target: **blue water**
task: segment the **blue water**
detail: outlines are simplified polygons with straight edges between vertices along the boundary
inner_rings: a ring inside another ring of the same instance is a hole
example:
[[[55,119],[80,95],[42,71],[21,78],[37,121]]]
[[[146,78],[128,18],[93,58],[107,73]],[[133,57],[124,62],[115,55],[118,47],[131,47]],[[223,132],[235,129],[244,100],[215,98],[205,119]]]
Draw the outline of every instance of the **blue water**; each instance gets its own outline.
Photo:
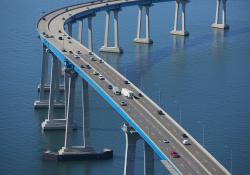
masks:
[[[228,21],[231,30],[225,31],[212,29],[208,26],[213,22],[215,13],[215,1],[205,1],[193,0],[187,7],[187,28],[190,33],[188,38],[174,37],[169,34],[173,26],[174,8],[174,3],[163,3],[155,5],[150,11],[151,16],[151,32],[154,44],[150,46],[134,44],[132,41],[136,33],[137,7],[124,8],[120,16],[120,43],[125,52],[120,56],[109,54],[100,55],[114,67],[126,76],[166,110],[175,120],[179,122],[201,143],[203,142],[202,135],[204,128],[204,142],[206,149],[214,155],[226,168],[230,170],[230,153],[232,149],[233,175],[250,175],[250,76],[250,26],[250,0],[228,0]],[[90,107],[88,113],[91,119],[91,140],[94,147],[98,149],[109,147],[114,149],[114,159],[107,161],[69,162],[57,162],[45,161],[41,159],[42,150],[49,149],[57,150],[63,145],[64,135],[62,131],[42,133],[40,124],[47,116],[47,110],[33,110],[33,103],[37,98],[37,85],[40,79],[41,57],[42,50],[41,43],[37,38],[36,23],[43,11],[47,12],[63,6],[84,1],[70,0],[28,0],[24,1],[16,0],[0,0],[0,50],[1,54],[0,95],[0,174],[7,175],[50,175],[54,174],[63,175],[73,175],[77,174],[92,175],[106,174],[111,175],[122,174],[123,168],[125,137],[121,130],[122,120],[118,114],[90,88]],[[104,13],[99,13],[94,19],[94,46],[96,53],[103,43],[104,25]],[[143,174],[142,142],[139,142],[136,160],[136,174]],[[168,174],[160,162],[155,160],[156,174]],[[76,120],[81,123],[80,97],[77,97],[78,104],[75,110]],[[75,144],[81,144],[82,138],[80,130],[74,132]],[[63,117],[63,110],[57,110],[58,117]],[[77,92],[80,93],[80,85]]]

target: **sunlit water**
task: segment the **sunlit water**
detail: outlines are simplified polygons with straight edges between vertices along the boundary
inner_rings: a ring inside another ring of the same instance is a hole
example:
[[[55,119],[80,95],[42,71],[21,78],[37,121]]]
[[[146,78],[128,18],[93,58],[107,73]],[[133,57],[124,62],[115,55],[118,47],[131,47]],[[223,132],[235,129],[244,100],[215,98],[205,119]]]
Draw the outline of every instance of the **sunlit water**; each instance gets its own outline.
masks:
[[[100,55],[108,62],[127,77],[167,111],[175,120],[179,122],[202,144],[203,127],[204,129],[204,145],[227,169],[231,169],[230,149],[232,152],[233,174],[244,175],[250,174],[250,78],[250,26],[250,2],[246,0],[228,0],[228,21],[231,30],[225,31],[211,29],[210,24],[214,21],[215,9],[215,1],[205,1],[193,0],[187,7],[187,25],[190,36],[186,38],[180,37],[174,37],[169,34],[173,26],[174,8],[174,3],[160,3],[150,9],[151,19],[151,31],[154,44],[150,46],[133,44],[133,39],[136,33],[137,7],[124,8],[120,15],[120,42],[125,54],[120,56],[109,54]],[[64,131],[42,133],[40,124],[47,116],[47,110],[33,110],[33,103],[37,98],[37,85],[40,79],[42,43],[37,39],[36,22],[41,15],[43,11],[47,12],[63,6],[83,1],[71,0],[28,0],[24,1],[16,0],[9,1],[1,0],[0,5],[0,49],[1,53],[0,71],[0,174],[21,175],[50,175],[54,174],[63,175],[83,174],[88,175],[118,175],[123,173],[125,138],[120,128],[123,123],[121,118],[97,93],[90,89],[90,106],[88,114],[91,119],[91,137],[92,145],[98,149],[106,147],[114,149],[114,159],[107,161],[72,162],[61,162],[45,161],[41,159],[41,152],[46,149],[58,150],[63,144],[64,138]],[[97,53],[103,42],[105,13],[99,13],[94,19],[94,46]],[[143,165],[142,142],[139,142],[136,160],[136,174],[143,174]],[[78,94],[75,112],[76,120],[81,124],[80,98]],[[168,174],[160,162],[156,160],[156,174]],[[81,144],[82,138],[80,129],[74,133],[75,144]],[[64,116],[63,109],[56,112],[59,118]],[[76,91],[80,94],[80,85]]]

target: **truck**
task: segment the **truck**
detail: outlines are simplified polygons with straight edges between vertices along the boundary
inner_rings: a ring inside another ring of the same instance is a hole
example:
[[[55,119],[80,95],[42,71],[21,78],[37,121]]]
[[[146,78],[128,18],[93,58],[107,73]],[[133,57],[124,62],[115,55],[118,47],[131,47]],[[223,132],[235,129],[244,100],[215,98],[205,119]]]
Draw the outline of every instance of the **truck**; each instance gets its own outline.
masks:
[[[121,95],[121,92],[119,88],[115,86],[114,85],[113,89],[112,89],[114,94],[117,95]]]
[[[128,89],[124,88],[122,88],[121,93],[124,97],[131,98],[133,98],[134,95],[132,91]]]

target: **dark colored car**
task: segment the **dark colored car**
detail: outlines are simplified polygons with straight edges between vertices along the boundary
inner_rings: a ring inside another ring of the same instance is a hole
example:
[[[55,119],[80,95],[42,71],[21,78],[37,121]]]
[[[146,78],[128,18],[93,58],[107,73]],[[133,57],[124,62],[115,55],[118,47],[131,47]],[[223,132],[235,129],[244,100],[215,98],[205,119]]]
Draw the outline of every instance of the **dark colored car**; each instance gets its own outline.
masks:
[[[158,110],[158,114],[160,115],[164,115],[164,113],[160,110]]]
[[[126,106],[127,104],[123,101],[121,101],[120,104],[122,106]]]
[[[87,69],[91,69],[91,66],[90,65],[86,65]]]
[[[82,68],[85,68],[84,65],[79,66]]]
[[[183,136],[181,137],[185,138],[189,138],[188,137],[185,133],[181,135]]]
[[[140,93],[138,93],[139,98],[140,97],[142,97],[144,96]]]
[[[108,89],[112,89],[114,87],[112,85],[108,85]]]
[[[124,82],[125,84],[129,84],[129,83],[126,79]]]

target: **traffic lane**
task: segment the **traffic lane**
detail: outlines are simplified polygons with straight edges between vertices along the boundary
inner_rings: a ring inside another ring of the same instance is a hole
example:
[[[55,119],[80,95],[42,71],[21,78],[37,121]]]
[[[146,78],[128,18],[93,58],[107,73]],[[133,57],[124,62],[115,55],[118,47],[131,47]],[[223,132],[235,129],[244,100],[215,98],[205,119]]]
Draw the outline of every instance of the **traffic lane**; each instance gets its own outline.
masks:
[[[200,173],[204,174],[208,174],[200,165],[191,155],[190,157],[190,153],[186,152],[185,148],[182,144],[181,142],[176,141],[177,139],[172,135],[171,134],[167,129],[162,127],[154,118],[154,116],[149,115],[145,110],[141,109],[143,116],[146,116],[149,121],[148,122],[148,123],[152,123],[156,126],[151,129],[156,129],[156,128],[160,129],[160,131],[165,137],[166,138],[170,138],[170,141],[173,145],[174,143],[175,150],[181,155],[183,155],[180,157],[186,157],[188,161],[187,162],[188,165],[195,170],[196,174],[200,174]],[[140,109],[140,107],[136,107],[136,103],[133,103],[133,104],[135,107]],[[167,155],[170,153],[165,152],[165,155]],[[156,143],[157,145],[157,142]]]

